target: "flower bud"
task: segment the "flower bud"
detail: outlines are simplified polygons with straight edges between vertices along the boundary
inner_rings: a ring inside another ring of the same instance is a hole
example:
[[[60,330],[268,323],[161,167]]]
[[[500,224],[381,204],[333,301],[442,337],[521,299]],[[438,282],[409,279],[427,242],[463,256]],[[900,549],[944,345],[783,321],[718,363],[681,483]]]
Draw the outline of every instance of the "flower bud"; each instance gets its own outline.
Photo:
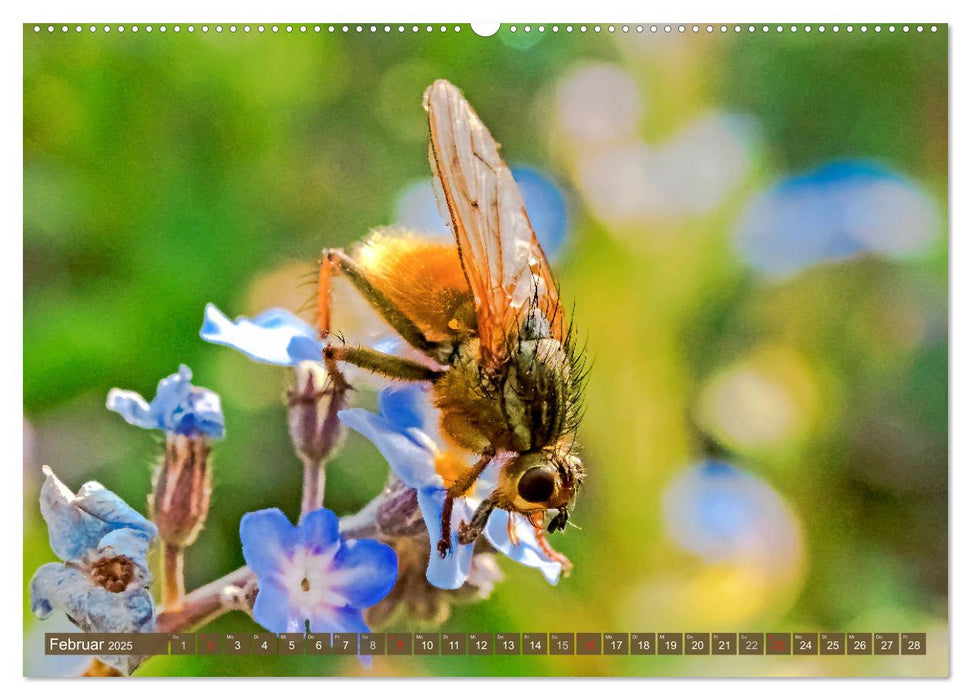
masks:
[[[173,433],[168,436],[164,460],[156,475],[151,501],[153,518],[158,528],[160,538],[168,545],[187,547],[193,543],[204,525],[209,510],[212,478],[208,462],[211,449],[204,435],[187,436]]]
[[[321,364],[304,361],[296,365],[294,384],[287,396],[289,409],[288,414],[289,432],[298,455],[307,463],[319,464],[331,453],[342,435],[342,427],[336,413],[345,407],[345,390],[335,388],[326,370]]]
[[[416,490],[408,487],[394,476],[382,495],[382,499],[375,515],[375,523],[381,535],[389,538],[421,535],[426,532],[426,525],[419,507]]]

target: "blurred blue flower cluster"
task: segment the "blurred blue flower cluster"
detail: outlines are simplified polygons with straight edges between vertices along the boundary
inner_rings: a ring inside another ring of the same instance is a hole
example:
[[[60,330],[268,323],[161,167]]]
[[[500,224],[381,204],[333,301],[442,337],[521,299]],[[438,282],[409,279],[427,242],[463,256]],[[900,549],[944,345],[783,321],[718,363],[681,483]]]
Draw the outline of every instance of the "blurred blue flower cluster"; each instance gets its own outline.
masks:
[[[712,562],[743,559],[781,560],[800,550],[800,540],[796,521],[780,495],[765,481],[725,461],[708,458],[679,474],[666,488],[663,499],[664,522],[669,537],[681,548]]]
[[[866,161],[848,160],[829,163],[809,172],[784,179],[753,197],[739,219],[736,229],[736,247],[743,260],[756,271],[770,278],[789,277],[812,265],[840,261],[866,254],[897,258],[919,254],[938,237],[941,225],[934,202],[920,186],[908,178],[881,165]]]

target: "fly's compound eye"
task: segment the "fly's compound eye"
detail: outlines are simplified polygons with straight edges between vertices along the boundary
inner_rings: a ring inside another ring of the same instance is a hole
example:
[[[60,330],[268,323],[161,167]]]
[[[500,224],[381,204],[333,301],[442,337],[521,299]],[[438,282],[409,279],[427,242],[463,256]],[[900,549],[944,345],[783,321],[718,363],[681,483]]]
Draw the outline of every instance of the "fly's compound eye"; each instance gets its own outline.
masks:
[[[533,467],[525,472],[520,479],[517,487],[519,495],[525,500],[532,503],[544,503],[553,495],[556,484],[556,477],[547,467]]]

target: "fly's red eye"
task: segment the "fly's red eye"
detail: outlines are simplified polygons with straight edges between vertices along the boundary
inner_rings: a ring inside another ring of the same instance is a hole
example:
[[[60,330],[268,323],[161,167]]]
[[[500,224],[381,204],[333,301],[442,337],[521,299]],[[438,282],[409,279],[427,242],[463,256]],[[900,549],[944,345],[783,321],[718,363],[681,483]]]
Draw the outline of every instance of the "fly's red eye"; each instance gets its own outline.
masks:
[[[543,503],[551,497],[555,488],[555,477],[550,471],[543,467],[534,467],[525,472],[519,481],[517,487],[519,495],[525,500],[532,503]]]

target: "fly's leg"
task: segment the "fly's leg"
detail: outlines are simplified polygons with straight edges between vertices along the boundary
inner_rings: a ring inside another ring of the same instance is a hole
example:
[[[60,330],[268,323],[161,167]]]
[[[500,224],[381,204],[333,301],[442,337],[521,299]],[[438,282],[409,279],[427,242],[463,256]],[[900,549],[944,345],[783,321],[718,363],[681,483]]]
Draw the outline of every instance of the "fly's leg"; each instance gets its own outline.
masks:
[[[564,576],[568,576],[573,569],[573,565],[569,558],[565,555],[557,551],[550,545],[543,527],[543,520],[544,516],[543,511],[536,511],[527,516],[533,528],[535,536],[540,547],[544,554],[551,560],[560,563],[562,570]]]
[[[536,538],[542,550],[547,557],[552,560],[560,563],[562,570],[564,576],[568,576],[573,568],[573,564],[567,556],[555,550],[549,543],[546,536],[546,532],[541,528],[537,528],[535,531]]]
[[[451,517],[453,508],[454,498],[450,495],[446,495],[444,501],[441,522],[441,537],[437,545],[437,549],[439,556],[443,558],[447,556],[451,548]]]
[[[330,282],[332,273],[336,272],[346,277],[361,295],[407,343],[435,361],[445,364],[453,349],[451,343],[441,343],[428,340],[419,327],[379,289],[372,285],[359,265],[341,249],[324,249],[319,280],[318,299],[318,329],[322,337],[326,337],[330,332]]]
[[[511,544],[517,547],[520,543],[520,539],[516,527],[516,513],[511,511],[508,513],[507,526],[507,535]]]
[[[460,523],[458,533],[458,540],[460,544],[471,544],[480,536],[486,525],[489,517],[498,504],[498,492],[494,492],[479,505],[472,517],[470,523]]]
[[[448,488],[449,495],[453,497],[459,497],[470,489],[491,461],[495,454],[494,450],[487,448],[481,455],[477,463],[467,470],[456,479]]]
[[[442,373],[417,362],[364,347],[327,345],[323,351],[323,362],[334,383],[336,388],[345,390],[350,388],[338,366],[338,362],[344,362],[395,380],[410,381],[434,381],[440,377]]]
[[[459,477],[455,482],[448,487],[443,508],[441,536],[437,546],[437,550],[441,557],[446,557],[451,547],[451,516],[454,499],[460,496],[469,490],[490,462],[495,453],[491,449],[482,454],[476,464]],[[459,537],[461,542],[461,528],[465,523],[461,523]]]

